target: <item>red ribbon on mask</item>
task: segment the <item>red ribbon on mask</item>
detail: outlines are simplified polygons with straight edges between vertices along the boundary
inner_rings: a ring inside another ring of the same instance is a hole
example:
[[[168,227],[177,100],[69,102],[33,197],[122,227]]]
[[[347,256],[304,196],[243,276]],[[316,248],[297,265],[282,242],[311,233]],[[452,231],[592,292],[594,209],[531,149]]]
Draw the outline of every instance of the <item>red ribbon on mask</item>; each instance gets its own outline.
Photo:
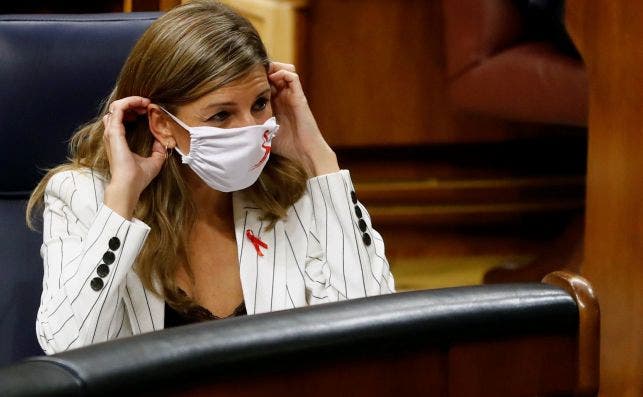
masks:
[[[268,249],[268,245],[261,240],[253,234],[252,230],[248,229],[246,232],[246,236],[251,242],[253,244],[256,251],[259,256],[263,256],[263,254],[261,251],[260,247],[263,247],[264,249]]]
[[[253,169],[254,169],[260,166],[267,158],[271,151],[271,146],[267,146],[267,144],[270,140],[269,130],[268,132],[268,130],[264,132],[263,137],[264,142],[263,142],[261,146],[264,150],[265,152],[263,156],[252,168]]]

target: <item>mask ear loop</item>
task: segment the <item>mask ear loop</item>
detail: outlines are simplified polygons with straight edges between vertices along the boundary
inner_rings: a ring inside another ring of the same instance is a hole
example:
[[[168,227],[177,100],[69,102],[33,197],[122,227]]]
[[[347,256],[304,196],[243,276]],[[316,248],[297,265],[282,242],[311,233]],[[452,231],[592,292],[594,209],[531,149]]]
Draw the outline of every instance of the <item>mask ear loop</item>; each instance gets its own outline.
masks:
[[[188,126],[162,106],[159,105],[159,108],[163,111],[175,121],[178,125],[182,127],[189,132],[190,131],[190,127]],[[173,151],[173,149],[168,147],[167,142],[165,145],[165,160],[166,160],[172,155]],[[183,155],[180,151],[177,145],[176,150],[182,155]]]
[[[190,131],[190,127],[188,126],[183,122],[167,110],[163,107],[159,105],[159,108],[162,110],[168,115],[178,124],[189,132]]]

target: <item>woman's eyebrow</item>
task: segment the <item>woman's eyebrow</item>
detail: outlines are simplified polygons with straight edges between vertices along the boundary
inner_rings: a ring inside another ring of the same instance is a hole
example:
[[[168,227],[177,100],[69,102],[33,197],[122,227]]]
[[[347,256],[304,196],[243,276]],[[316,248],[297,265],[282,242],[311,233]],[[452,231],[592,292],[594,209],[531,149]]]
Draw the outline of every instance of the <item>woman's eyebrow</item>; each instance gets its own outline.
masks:
[[[207,111],[207,110],[215,107],[224,106],[233,106],[237,105],[236,102],[231,101],[227,101],[225,102],[217,102],[211,103],[203,107],[202,111]],[[257,95],[256,98],[258,98],[270,93],[271,92],[270,88],[267,88]]]
[[[266,89],[259,94],[257,95],[257,99],[258,98],[265,95],[270,93],[272,89],[268,88]]]
[[[211,108],[217,107],[220,106],[234,106],[237,104],[236,103],[232,101],[229,101],[225,102],[219,102],[211,103],[205,106],[204,106],[202,110],[205,111]]]

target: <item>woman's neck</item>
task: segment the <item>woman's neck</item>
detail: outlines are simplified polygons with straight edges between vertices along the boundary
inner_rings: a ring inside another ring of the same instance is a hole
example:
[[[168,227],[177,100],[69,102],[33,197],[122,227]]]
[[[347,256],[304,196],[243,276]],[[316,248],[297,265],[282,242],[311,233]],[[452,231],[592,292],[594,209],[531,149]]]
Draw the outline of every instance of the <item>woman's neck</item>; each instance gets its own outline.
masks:
[[[187,170],[184,175],[189,190],[196,207],[197,212],[196,214],[197,220],[220,225],[224,225],[233,220],[232,213],[233,209],[232,204],[232,193],[228,193],[217,191],[211,188],[204,182],[191,170]]]

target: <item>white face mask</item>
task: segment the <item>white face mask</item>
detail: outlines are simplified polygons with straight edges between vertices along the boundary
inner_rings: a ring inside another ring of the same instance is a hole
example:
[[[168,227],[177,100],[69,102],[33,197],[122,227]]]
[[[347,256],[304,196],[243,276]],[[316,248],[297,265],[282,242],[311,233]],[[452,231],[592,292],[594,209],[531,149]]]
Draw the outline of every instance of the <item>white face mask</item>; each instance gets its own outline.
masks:
[[[206,126],[190,127],[166,110],[161,108],[190,134],[190,149],[188,154],[184,154],[176,147],[177,152],[182,156],[182,162],[189,165],[192,170],[210,187],[221,192],[229,192],[241,190],[250,186],[257,180],[267,161],[271,150],[271,142],[279,127],[274,116],[261,125],[257,125],[227,129]]]

